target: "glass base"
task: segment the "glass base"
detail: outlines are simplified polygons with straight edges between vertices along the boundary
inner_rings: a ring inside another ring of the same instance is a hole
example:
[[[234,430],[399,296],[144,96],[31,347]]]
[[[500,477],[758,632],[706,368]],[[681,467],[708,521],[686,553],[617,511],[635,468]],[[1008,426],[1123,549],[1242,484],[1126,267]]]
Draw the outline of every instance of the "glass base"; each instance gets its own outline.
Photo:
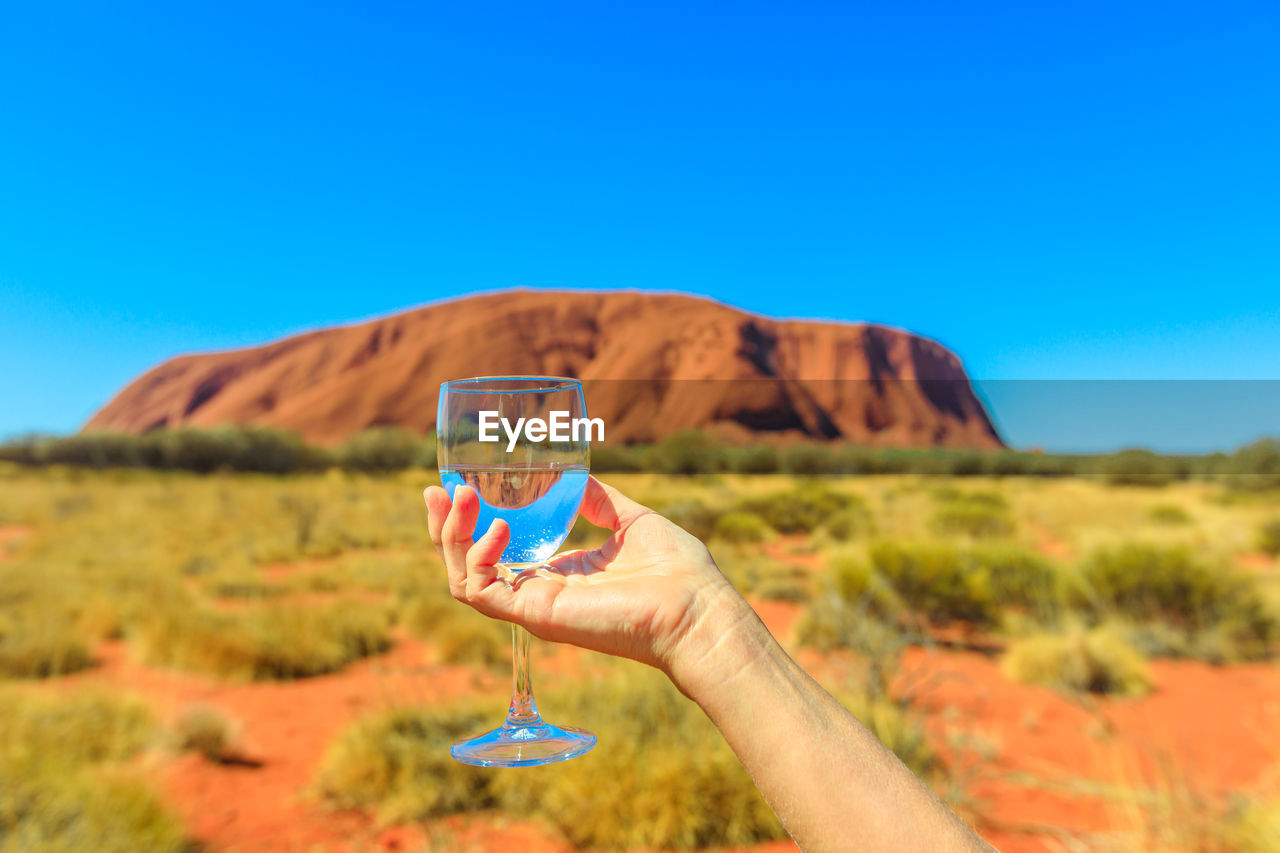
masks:
[[[480,736],[455,742],[450,749],[451,756],[461,763],[478,766],[495,767],[535,766],[564,761],[581,755],[592,749],[597,743],[596,735],[581,729],[556,726],[540,722],[529,726],[506,725]]]

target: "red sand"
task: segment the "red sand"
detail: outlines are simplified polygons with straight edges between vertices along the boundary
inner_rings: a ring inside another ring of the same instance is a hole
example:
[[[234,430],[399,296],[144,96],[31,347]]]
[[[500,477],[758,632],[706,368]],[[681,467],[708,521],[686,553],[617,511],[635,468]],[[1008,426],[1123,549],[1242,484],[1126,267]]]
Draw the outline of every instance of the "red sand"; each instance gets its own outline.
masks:
[[[0,561],[6,560],[31,534],[33,529],[22,525],[0,525]]]

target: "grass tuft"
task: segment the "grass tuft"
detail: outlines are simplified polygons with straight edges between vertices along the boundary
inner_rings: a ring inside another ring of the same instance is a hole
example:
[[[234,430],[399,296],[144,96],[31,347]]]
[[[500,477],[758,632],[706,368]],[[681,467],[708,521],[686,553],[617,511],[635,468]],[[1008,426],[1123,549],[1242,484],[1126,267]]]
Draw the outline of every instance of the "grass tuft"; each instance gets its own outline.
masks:
[[[387,614],[383,608],[357,602],[340,602],[317,607],[269,605],[227,613],[202,608],[188,612],[165,609],[140,625],[135,638],[143,658],[150,663],[207,672],[231,678],[252,680],[295,679],[332,672],[357,659],[385,651],[390,645]]]
[[[1075,627],[1062,634],[1041,634],[1022,638],[1013,642],[1004,656],[1003,669],[1011,678],[1024,683],[1046,686],[1068,693],[1086,693],[1140,696],[1150,691],[1152,684],[1146,662],[1141,653],[1128,643],[1121,632],[1113,626],[1102,626],[1091,629]]]

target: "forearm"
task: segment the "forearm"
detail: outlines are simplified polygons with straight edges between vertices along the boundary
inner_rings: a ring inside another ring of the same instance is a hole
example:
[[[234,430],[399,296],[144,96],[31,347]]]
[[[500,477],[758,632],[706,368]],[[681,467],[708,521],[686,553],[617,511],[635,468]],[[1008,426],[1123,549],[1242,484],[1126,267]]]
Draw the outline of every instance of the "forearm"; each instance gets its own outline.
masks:
[[[796,664],[769,633],[752,610],[729,590],[720,600],[710,605],[690,634],[669,674],[680,689],[698,704],[716,724],[790,834],[805,851],[989,850],[888,750],[836,700]]]

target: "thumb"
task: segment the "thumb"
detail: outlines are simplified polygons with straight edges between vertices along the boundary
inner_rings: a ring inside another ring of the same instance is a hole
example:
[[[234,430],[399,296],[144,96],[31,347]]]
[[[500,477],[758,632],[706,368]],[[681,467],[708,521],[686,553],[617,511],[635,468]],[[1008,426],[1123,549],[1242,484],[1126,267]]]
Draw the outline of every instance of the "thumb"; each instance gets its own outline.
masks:
[[[580,510],[583,517],[593,524],[616,532],[632,523],[635,519],[653,511],[648,508],[630,499],[614,488],[601,482],[592,475],[588,480]]]

